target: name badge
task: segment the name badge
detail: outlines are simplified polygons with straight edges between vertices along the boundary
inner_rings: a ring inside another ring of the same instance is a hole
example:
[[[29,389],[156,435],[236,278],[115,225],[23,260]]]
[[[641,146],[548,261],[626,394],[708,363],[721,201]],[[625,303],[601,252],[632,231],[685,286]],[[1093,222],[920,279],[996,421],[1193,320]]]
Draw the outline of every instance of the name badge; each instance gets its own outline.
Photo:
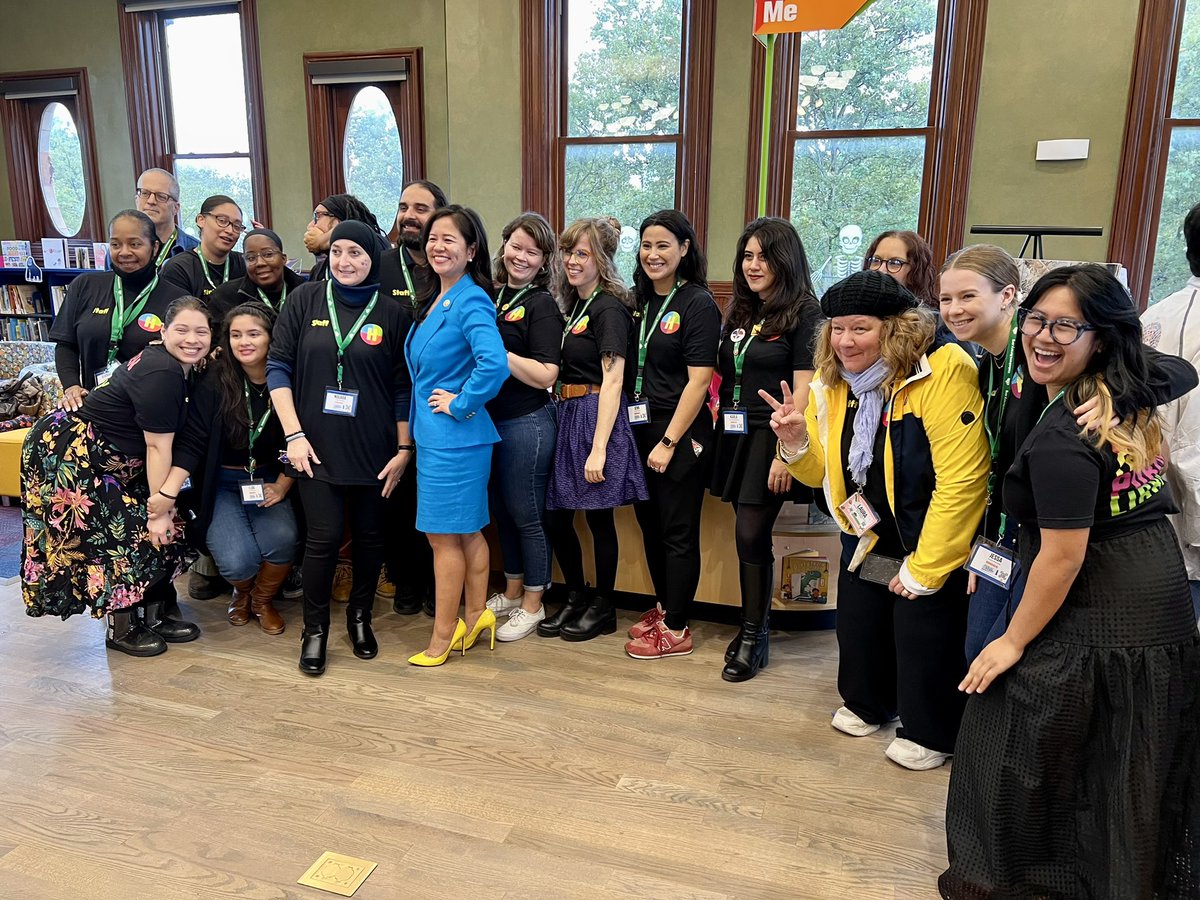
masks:
[[[1008,549],[979,536],[973,545],[965,567],[968,571],[1002,588],[1009,588],[1013,580],[1015,572],[1015,562],[1012,554]]]
[[[331,386],[326,388],[324,398],[323,413],[351,417],[357,416],[358,390],[341,390]]]
[[[95,386],[99,387],[108,382],[113,374],[120,365],[116,360],[114,362],[94,373],[95,382]]]
[[[746,410],[734,410],[722,411],[723,426],[726,434],[745,434],[748,430],[748,420]]]
[[[641,401],[632,403],[627,406],[627,415],[629,423],[633,425],[647,424],[650,420],[650,416],[648,406],[648,401]]]
[[[837,508],[845,515],[856,535],[860,537],[873,527],[880,522],[880,518],[869,502],[861,492],[855,492]]]
[[[239,488],[241,496],[241,502],[244,504],[257,504],[265,501],[265,482],[261,479],[250,479],[239,482]]]

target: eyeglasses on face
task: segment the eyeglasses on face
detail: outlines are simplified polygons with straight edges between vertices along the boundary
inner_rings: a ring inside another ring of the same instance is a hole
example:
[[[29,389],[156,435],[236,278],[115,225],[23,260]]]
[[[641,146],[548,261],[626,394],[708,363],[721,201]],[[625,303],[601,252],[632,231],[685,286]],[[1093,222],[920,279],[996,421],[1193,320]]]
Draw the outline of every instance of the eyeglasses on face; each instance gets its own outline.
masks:
[[[570,249],[562,248],[559,252],[564,261],[573,258],[581,264],[585,264],[590,260],[592,255],[587,251],[580,249]]]
[[[247,230],[242,221],[232,219],[227,216],[220,214],[203,214],[216,222],[220,230],[224,230],[230,228],[236,233],[241,234]]]
[[[312,218],[313,224],[318,224],[322,218],[336,219],[336,216],[326,211],[314,211]]]
[[[139,187],[135,189],[136,198],[146,201],[153,197],[160,203],[164,204],[170,201],[178,202],[178,198],[173,196],[169,193],[145,190]]]
[[[279,259],[282,255],[278,250],[268,249],[257,253],[250,252],[244,254],[244,260],[247,265],[252,265],[261,260],[262,261],[269,264]]]
[[[1067,347],[1079,340],[1085,332],[1094,331],[1094,326],[1068,319],[1048,319],[1040,313],[1031,309],[1019,309],[1017,314],[1021,333],[1031,338],[1039,335],[1043,330],[1048,328],[1050,337],[1054,343]]]
[[[900,271],[908,262],[906,259],[894,258],[883,259],[875,256],[867,257],[866,263],[869,269],[874,270],[878,270],[885,267],[888,273],[894,274]]]

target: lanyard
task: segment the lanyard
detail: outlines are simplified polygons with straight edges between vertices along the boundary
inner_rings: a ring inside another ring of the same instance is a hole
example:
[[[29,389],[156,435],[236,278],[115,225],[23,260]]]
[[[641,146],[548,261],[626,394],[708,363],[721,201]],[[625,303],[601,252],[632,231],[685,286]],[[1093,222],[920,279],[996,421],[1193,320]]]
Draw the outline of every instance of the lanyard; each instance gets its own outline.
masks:
[[[986,405],[992,396],[995,389],[994,380],[995,368],[989,359],[988,392],[985,401],[984,426],[989,440],[991,467],[987,484],[987,506],[991,504],[995,486],[998,479],[996,470],[1003,427],[1004,416],[1010,392],[1011,381],[1015,370],[1015,354],[1018,337],[1018,322],[1014,314],[1005,355],[1002,383],[1000,387],[999,409],[994,432],[991,425],[991,421]]]
[[[334,303],[331,278],[327,283],[326,296],[331,328],[337,345],[337,381],[339,390],[343,390],[343,376],[344,372],[343,361],[344,352],[366,321],[373,309],[378,298],[378,289],[374,292],[370,300],[351,328],[347,336],[343,337],[337,315],[337,310]]]
[[[404,260],[404,255],[403,248],[398,248],[397,251],[399,262],[409,295],[409,302],[414,311],[419,303],[409,269]]]
[[[256,287],[257,292],[262,302],[274,312],[279,312],[282,308],[287,296],[287,285],[285,280],[282,286],[282,292],[279,301],[279,306],[277,307],[272,303],[261,287]]]
[[[635,383],[634,401],[639,401],[643,385],[644,369],[648,353],[648,347],[649,341],[671,303],[678,289],[683,284],[682,280],[677,280],[661,306],[649,330],[651,337],[647,337],[646,318],[644,313],[640,325],[638,343],[638,364]]]
[[[733,342],[733,358],[735,370],[735,378],[733,392],[733,406],[735,410],[739,407],[741,394],[741,386],[745,357],[750,345],[760,332],[765,320],[759,321],[752,329],[748,336],[744,335],[742,339]]]
[[[248,465],[245,469],[253,480],[256,466],[256,461],[254,457],[254,444],[263,431],[272,411],[272,407],[269,395],[267,397],[267,408],[255,426],[254,422],[249,385],[249,381],[244,379],[244,394],[248,419],[250,426],[248,433]]]
[[[1064,386],[1047,404],[1039,416],[1037,422],[1040,423],[1042,419],[1052,406],[1064,396],[1066,388]],[[1000,517],[999,534],[999,539],[1003,539],[1006,532],[1007,514],[1002,512]]]
[[[172,234],[171,238],[167,241],[161,250],[156,262],[156,268],[160,268],[168,258],[176,242],[178,233],[178,228]]]
[[[214,283],[210,270],[208,261],[206,260],[200,247],[197,247],[195,251],[200,258],[205,279],[211,288],[215,290],[218,285]],[[230,264],[228,255],[226,258],[224,264],[222,279],[222,283],[228,280]]]
[[[158,281],[158,275],[139,293],[132,307],[126,312],[124,304],[124,295],[123,286],[119,274],[114,274],[113,290],[114,306],[110,324],[110,337],[107,361],[109,365],[115,361],[120,341],[126,327],[137,319],[148,300]]]
[[[562,343],[565,344],[566,337],[571,331],[584,317],[590,304],[601,291],[601,286],[599,284],[596,288],[584,303],[578,314],[573,316],[567,323],[564,329],[563,334]]]
[[[503,303],[504,295],[504,291],[507,289],[507,285],[501,288],[496,303],[498,315],[506,312],[518,302],[534,285],[530,284],[520,289],[512,299]]]

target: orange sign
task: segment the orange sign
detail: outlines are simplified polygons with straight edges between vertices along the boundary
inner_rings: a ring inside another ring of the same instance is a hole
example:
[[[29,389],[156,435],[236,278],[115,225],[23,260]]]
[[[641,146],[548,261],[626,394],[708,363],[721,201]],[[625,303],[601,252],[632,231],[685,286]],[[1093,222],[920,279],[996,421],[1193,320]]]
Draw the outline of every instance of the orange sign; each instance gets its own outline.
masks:
[[[760,36],[774,34],[837,29],[842,28],[870,4],[873,0],[755,0],[755,19],[753,35]]]

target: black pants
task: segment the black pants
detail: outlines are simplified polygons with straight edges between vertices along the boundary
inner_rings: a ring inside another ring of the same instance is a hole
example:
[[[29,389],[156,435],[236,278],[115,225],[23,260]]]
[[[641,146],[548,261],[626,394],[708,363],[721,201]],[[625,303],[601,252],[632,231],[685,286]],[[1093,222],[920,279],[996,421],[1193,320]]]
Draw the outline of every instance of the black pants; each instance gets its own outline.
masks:
[[[417,498],[417,480],[415,460],[410,462],[392,494],[386,501],[387,528],[384,543],[384,552],[388,579],[397,587],[398,596],[424,598],[433,587],[433,554],[425,534],[416,529]]]
[[[348,515],[352,540],[351,546],[353,578],[348,607],[371,611],[383,561],[383,527],[386,506],[378,485],[336,485],[313,479],[299,479],[298,484],[305,507],[308,525],[303,571],[305,628],[330,625],[330,599],[336,566]]]
[[[663,605],[667,627],[677,632],[687,625],[701,574],[700,524],[704,493],[708,474],[704,467],[695,464],[676,481],[663,474],[648,472],[646,478],[649,496],[646,501],[634,503],[635,514],[642,532],[645,554],[656,596]]]
[[[585,511],[586,520],[592,535],[596,574],[596,590],[602,594],[609,594],[614,590],[619,551],[613,508]],[[574,526],[575,510],[555,510],[548,513],[551,529],[551,541],[554,553],[562,570],[566,586],[570,589],[581,590],[585,584],[581,544]]]
[[[866,722],[882,724],[899,715],[903,724],[896,735],[938,752],[952,752],[967,697],[956,688],[967,671],[963,647],[967,616],[966,572],[960,569],[951,574],[944,587],[935,594],[910,600],[892,593],[887,586],[861,580],[856,574],[847,571],[844,557],[838,583],[837,635],[839,646],[838,688],[846,707]]]

